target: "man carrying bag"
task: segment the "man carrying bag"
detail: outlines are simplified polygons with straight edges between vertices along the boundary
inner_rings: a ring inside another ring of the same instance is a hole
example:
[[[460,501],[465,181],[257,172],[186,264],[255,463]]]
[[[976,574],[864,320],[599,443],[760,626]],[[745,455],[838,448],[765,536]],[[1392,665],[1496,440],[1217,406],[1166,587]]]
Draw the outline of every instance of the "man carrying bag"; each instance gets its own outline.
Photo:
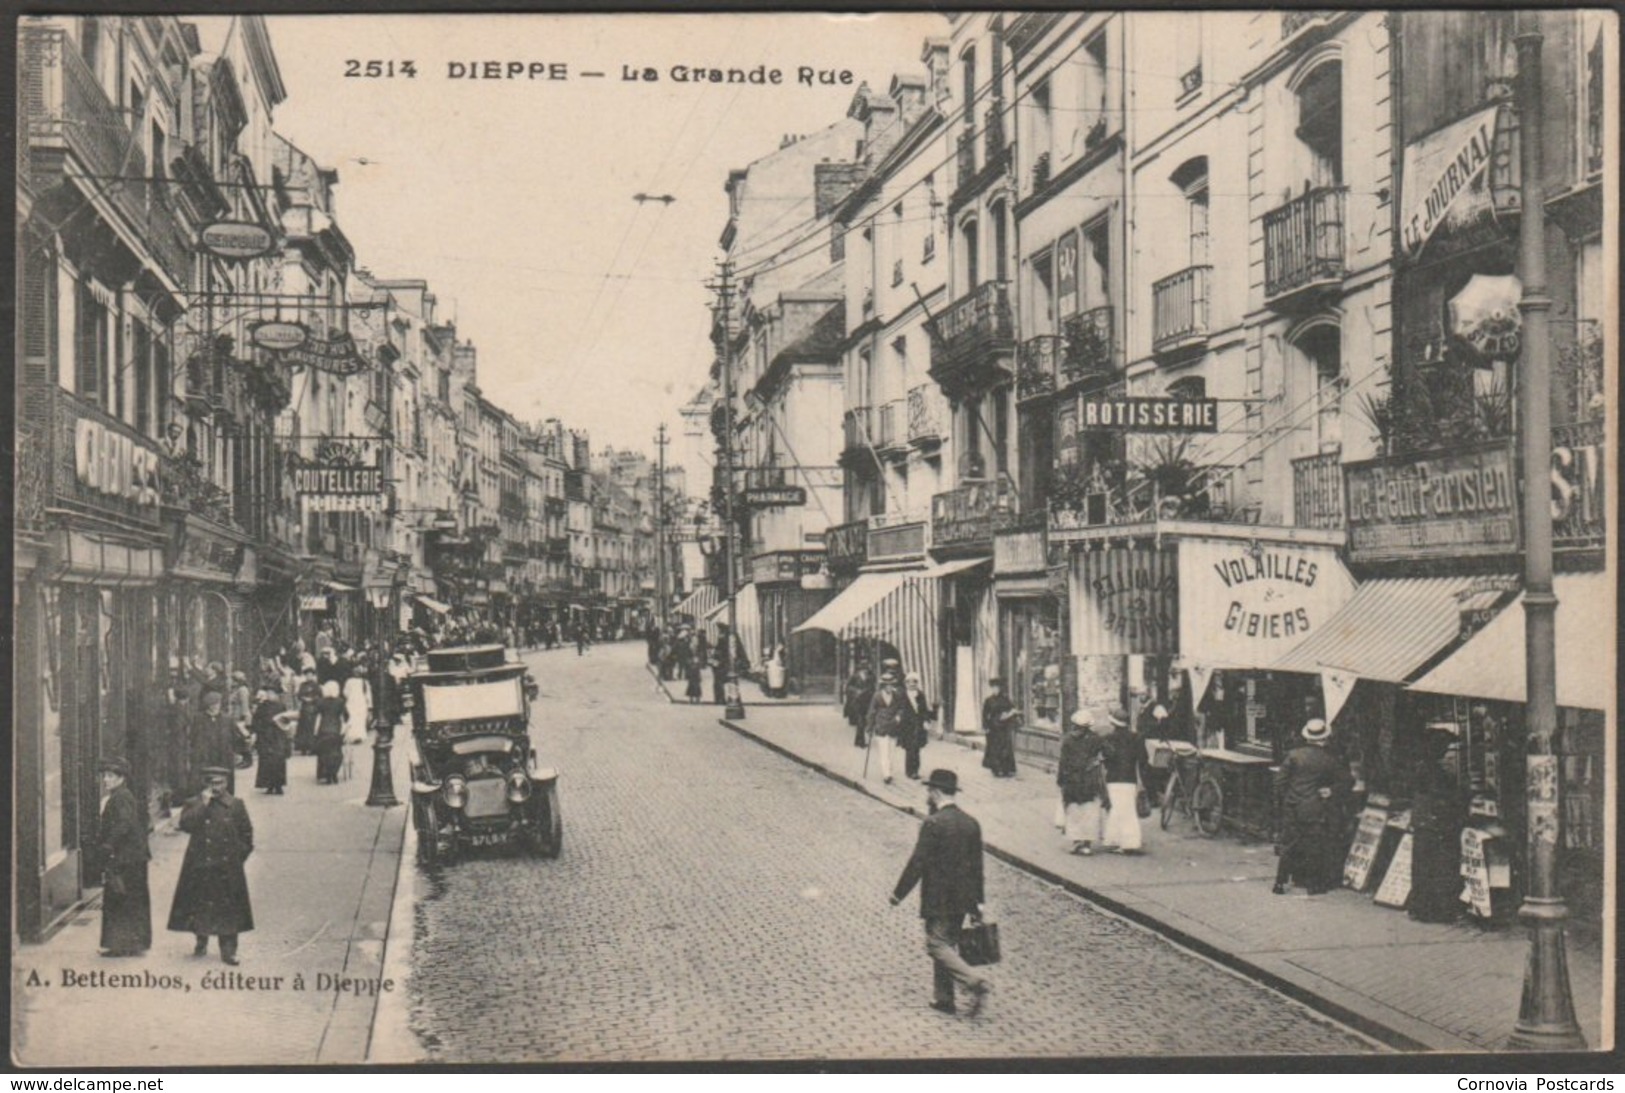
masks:
[[[966,914],[980,924],[984,890],[982,838],[979,823],[956,806],[957,775],[948,769],[933,770],[927,781],[930,815],[921,826],[916,846],[889,901],[895,907],[920,883],[921,889],[920,907],[926,935],[926,949],[934,964],[934,998],[932,1008],[944,1013],[955,1014],[955,986],[959,986],[972,994],[967,1014],[974,1017],[980,1012],[991,986],[961,956],[958,948]]]

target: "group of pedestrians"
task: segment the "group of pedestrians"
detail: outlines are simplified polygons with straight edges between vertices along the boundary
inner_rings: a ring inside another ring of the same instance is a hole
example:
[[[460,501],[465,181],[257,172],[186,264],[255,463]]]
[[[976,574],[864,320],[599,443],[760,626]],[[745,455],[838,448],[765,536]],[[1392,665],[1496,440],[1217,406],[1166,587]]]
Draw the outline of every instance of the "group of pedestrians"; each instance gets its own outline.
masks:
[[[190,836],[167,920],[168,930],[194,935],[194,955],[205,955],[211,937],[216,938],[222,962],[236,966],[239,936],[255,927],[244,865],[254,848],[254,831],[245,804],[230,792],[230,766],[209,766],[204,771],[201,791],[183,805],[177,826]],[[99,764],[105,796],[98,837],[103,877],[103,910],[99,950],[107,957],[129,957],[144,954],[152,946],[152,911],[148,873],[151,856],[146,814],[129,787],[130,768],[122,758],[110,758]]]
[[[1095,712],[1082,708],[1072,714],[1061,747],[1056,776],[1061,795],[1061,816],[1058,821],[1074,854],[1089,856],[1098,842],[1102,848],[1126,854],[1141,853],[1140,811],[1150,812],[1143,777],[1145,750],[1141,738],[1131,729],[1128,714],[1122,707],[1113,707],[1106,715],[1103,724],[1097,723]]]
[[[919,673],[910,671],[904,674],[900,660],[889,658],[882,661],[879,677],[875,680],[866,665],[860,663],[847,683],[843,706],[847,720],[855,729],[854,746],[867,749],[865,774],[868,768],[867,758],[875,758],[884,784],[893,784],[895,753],[901,751],[904,757],[904,775],[911,780],[920,780],[920,753],[927,744],[936,724],[939,710],[923,689]]]
[[[664,681],[685,681],[685,696],[691,705],[700,703],[704,696],[704,672],[709,667],[712,673],[712,702],[723,706],[728,700],[727,688],[729,681],[748,672],[751,665],[742,641],[726,624],[718,624],[716,641],[711,641],[702,627],[679,625],[664,633],[656,623],[651,623],[645,632],[648,663]]]

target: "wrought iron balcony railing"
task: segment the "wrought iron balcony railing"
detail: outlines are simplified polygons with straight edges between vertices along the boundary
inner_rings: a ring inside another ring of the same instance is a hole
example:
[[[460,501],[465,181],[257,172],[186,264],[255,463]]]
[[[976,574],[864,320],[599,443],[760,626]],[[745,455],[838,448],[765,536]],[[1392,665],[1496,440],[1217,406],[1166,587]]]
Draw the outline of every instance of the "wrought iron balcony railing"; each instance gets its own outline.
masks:
[[[844,436],[843,451],[849,453],[866,451],[875,443],[875,435],[872,408],[868,406],[859,406],[846,411],[843,420],[843,430]]]
[[[1018,401],[1041,397],[1053,393],[1056,387],[1056,380],[1062,356],[1062,339],[1056,335],[1037,335],[1023,342],[1019,354],[1016,389]]]
[[[989,348],[1013,346],[1014,335],[1007,281],[988,281],[956,300],[927,324],[933,341],[933,368],[937,367],[939,357],[952,361],[965,355]]]
[[[171,458],[165,456],[162,460],[161,493],[164,504],[225,524],[234,524],[232,496],[229,492],[207,478],[201,463],[191,457]]]
[[[1345,526],[1344,500],[1344,484],[1340,452],[1328,452],[1292,460],[1293,480],[1294,524],[1299,527],[1338,530]]]
[[[1209,285],[1211,266],[1202,265],[1188,268],[1153,283],[1153,351],[1159,353],[1204,340],[1209,332]]]
[[[1264,215],[1265,253],[1265,297],[1275,300],[1309,288],[1340,283],[1345,274],[1345,219],[1347,187],[1336,186],[1313,189]]]
[[[947,419],[946,405],[940,390],[933,384],[923,384],[910,389],[907,401],[908,423],[908,441],[917,448],[940,444],[944,435],[944,424]]]
[[[1063,323],[1065,340],[1059,385],[1063,387],[1086,380],[1112,375],[1117,370],[1113,306],[1105,305],[1068,317]]]

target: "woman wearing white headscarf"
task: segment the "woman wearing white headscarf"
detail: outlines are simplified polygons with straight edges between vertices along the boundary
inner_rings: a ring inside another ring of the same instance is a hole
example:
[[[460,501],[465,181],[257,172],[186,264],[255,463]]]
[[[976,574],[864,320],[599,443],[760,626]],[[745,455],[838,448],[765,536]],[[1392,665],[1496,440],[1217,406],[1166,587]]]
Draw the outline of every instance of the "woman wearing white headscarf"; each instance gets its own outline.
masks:
[[[1080,709],[1072,714],[1068,730],[1062,741],[1057,771],[1057,781],[1063,796],[1065,837],[1072,843],[1072,854],[1092,855],[1095,842],[1103,840],[1104,826],[1103,810],[1111,808],[1107,795],[1104,767],[1104,739],[1093,731],[1093,717],[1088,709]]]
[[[362,662],[358,660],[353,665],[343,685],[343,692],[347,713],[347,728],[353,742],[361,742],[371,723],[371,713],[372,695]]]

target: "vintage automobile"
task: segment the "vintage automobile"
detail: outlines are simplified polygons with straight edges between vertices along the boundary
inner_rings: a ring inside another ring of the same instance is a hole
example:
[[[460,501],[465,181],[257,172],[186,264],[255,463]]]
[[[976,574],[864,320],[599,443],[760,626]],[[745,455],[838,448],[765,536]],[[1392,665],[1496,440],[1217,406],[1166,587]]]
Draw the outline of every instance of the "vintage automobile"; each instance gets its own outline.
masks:
[[[555,769],[539,767],[529,732],[530,701],[535,689],[523,665],[508,661],[502,645],[438,648],[427,653],[428,669],[409,675],[414,752],[411,767],[411,805],[420,861],[429,866],[454,860],[465,848],[515,844],[539,856],[556,859],[562,850],[563,831]]]

